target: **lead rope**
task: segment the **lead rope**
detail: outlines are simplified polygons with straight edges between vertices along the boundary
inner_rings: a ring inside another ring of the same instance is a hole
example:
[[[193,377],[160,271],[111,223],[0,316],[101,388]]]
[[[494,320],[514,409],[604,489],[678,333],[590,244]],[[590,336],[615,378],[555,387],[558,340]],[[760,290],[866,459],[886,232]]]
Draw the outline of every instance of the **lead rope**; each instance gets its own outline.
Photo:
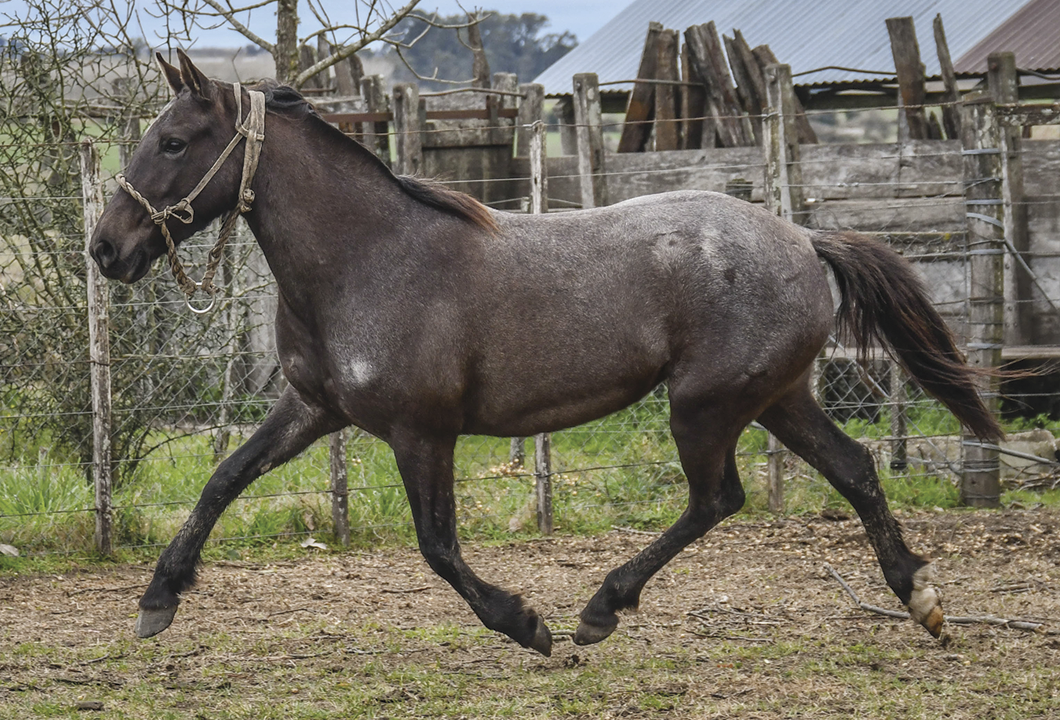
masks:
[[[136,191],[121,173],[116,176],[117,183],[147,210],[153,222],[159,226],[167,246],[167,255],[175,281],[184,294],[187,307],[196,314],[204,314],[213,309],[218,293],[213,281],[223,256],[224,249],[233,231],[237,218],[251,209],[255,194],[249,186],[256,171],[264,138],[265,100],[263,92],[248,90],[251,102],[246,122],[242,121],[242,89],[238,82],[233,84],[236,104],[236,134],[225,149],[193,190],[177,203],[158,212],[143,195]],[[176,246],[166,222],[172,217],[186,224],[194,222],[194,212],[191,203],[207,185],[243,138],[246,138],[242,174],[236,206],[229,212],[220,228],[217,241],[209,252],[202,281],[197,283],[188,276],[176,252]],[[204,308],[196,308],[190,301],[199,290],[210,295],[210,304]]]

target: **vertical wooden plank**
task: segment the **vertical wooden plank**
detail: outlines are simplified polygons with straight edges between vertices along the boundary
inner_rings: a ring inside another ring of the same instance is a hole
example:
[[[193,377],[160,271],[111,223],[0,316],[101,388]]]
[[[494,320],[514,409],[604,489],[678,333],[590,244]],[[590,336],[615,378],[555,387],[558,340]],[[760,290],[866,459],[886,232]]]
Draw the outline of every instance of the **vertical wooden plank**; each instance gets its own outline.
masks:
[[[684,83],[681,89],[681,108],[680,113],[682,120],[681,145],[682,149],[697,149],[703,147],[713,147],[713,126],[711,126],[711,135],[707,143],[704,134],[704,122],[703,117],[706,111],[706,102],[702,81],[691,60],[687,44],[682,42],[681,57],[681,76]]]
[[[803,106],[797,95],[793,95],[796,135],[800,144],[815,144],[819,141],[807,117]],[[764,86],[764,69],[768,66],[774,64],[780,64],[772,50],[767,44],[754,47],[751,51],[763,75],[763,88]]]
[[[518,105],[516,155],[523,157],[529,156],[531,132],[531,126],[536,122],[543,119],[544,89],[542,85],[528,83],[519,85],[519,91],[522,96]]]
[[[396,155],[394,166],[394,172],[399,175],[418,175],[423,169],[423,157],[419,102],[418,86],[411,83],[399,83],[394,85],[392,90],[395,133]]]
[[[97,265],[88,254],[89,243],[104,206],[104,201],[98,152],[90,140],[84,140],[80,148],[80,166],[82,181],[83,213],[85,232],[85,248],[87,303],[89,338],[88,350],[93,419],[93,478],[95,490],[95,545],[99,554],[112,555],[113,549],[111,426],[112,422],[110,360],[108,326],[108,298],[104,279]]]
[[[389,112],[384,80],[381,75],[372,75],[362,79],[361,87],[368,112],[376,113]],[[385,121],[379,121],[372,124],[370,130],[370,135],[366,135],[366,140],[369,147],[388,167],[391,163],[389,135],[389,123]]]
[[[691,59],[704,82],[708,107],[716,122],[719,141],[725,147],[754,145],[754,137],[749,118],[745,117],[736,95],[714,23],[710,22],[703,25],[689,27],[685,32],[685,37]]]
[[[924,67],[920,60],[919,48],[912,17],[887,18],[886,20],[899,86],[899,93],[910,139],[929,139],[930,135],[924,105],[926,97],[925,86]]]
[[[641,152],[645,150],[652,128],[651,121],[654,115],[654,101],[655,85],[650,82],[636,82],[630,93],[624,124],[618,146],[618,152]],[[663,30],[663,25],[657,22],[650,22],[637,77],[642,80],[650,80],[655,78],[655,67],[657,60],[656,43]]]
[[[350,543],[350,529],[348,507],[348,473],[346,431],[341,430],[330,434],[329,439],[329,458],[330,492],[332,500],[332,515],[333,531],[338,542],[344,547],[348,547]]]
[[[959,100],[959,93],[956,77],[947,42],[942,21],[941,14],[937,14],[933,22],[933,29],[942,80],[944,86],[942,112],[944,130],[946,139],[960,139],[960,112],[957,104]]]
[[[1001,155],[1002,198],[1004,203],[1004,233],[1010,244],[1004,260],[1004,343],[1015,345],[1033,344],[1033,315],[1032,278],[1020,260],[1012,251],[1021,255],[1029,251],[1028,215],[1025,201],[1021,144],[1022,129],[1018,126],[999,127]],[[988,88],[996,104],[1018,104],[1018,80],[1015,56],[1012,52],[991,53],[988,57]]]
[[[679,36],[676,31],[664,30],[658,35],[656,70],[656,78],[664,82],[656,84],[654,96],[655,136],[655,150],[659,151],[680,149],[678,118],[678,96],[676,83],[679,79],[678,62]]]
[[[1003,335],[1004,227],[1004,207],[1001,201],[1001,140],[992,99],[988,97],[978,101],[966,103],[962,106],[961,128],[964,184],[965,188],[968,285],[968,362],[975,367],[987,369],[1000,366]],[[983,447],[974,436],[965,434],[962,439],[962,465],[961,498],[963,504],[980,507],[996,507],[1000,505],[1000,464],[997,450]],[[996,413],[998,408],[998,379],[990,374],[977,378],[984,401],[990,411]]]
[[[723,35],[730,66],[736,85],[737,95],[743,108],[748,115],[757,145],[763,142],[763,114],[766,103],[764,78],[762,72],[750,48],[739,31],[736,30],[733,39]]]
[[[512,144],[512,152],[508,154],[509,160],[515,149],[515,143],[514,124],[512,120],[499,118],[498,110],[516,108],[516,100],[514,96],[519,90],[518,76],[514,73],[498,72],[493,74],[491,88],[505,94],[497,95],[487,95],[487,108],[490,112],[490,136],[493,144],[500,145]]]
[[[573,81],[574,116],[577,142],[578,169],[580,181],[582,208],[592,208],[607,205],[606,179],[603,175],[604,169],[604,151],[598,78],[595,73],[575,74]]]

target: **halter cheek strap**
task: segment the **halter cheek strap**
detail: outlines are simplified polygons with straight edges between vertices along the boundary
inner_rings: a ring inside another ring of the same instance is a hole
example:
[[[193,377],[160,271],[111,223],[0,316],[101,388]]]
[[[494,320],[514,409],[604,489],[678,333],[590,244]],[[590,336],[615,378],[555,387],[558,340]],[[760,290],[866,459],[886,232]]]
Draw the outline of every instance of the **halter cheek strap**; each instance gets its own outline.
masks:
[[[217,289],[213,284],[213,280],[238,216],[249,211],[256,196],[250,186],[257,168],[264,136],[265,112],[265,98],[263,92],[249,90],[250,108],[245,121],[242,116],[242,88],[238,82],[233,84],[236,108],[235,135],[195,188],[177,203],[158,210],[119,173],[116,177],[119,186],[144,207],[155,224],[159,225],[167,246],[167,252],[174,279],[185,295],[187,307],[195,313],[205,313],[212,309],[215,303]],[[172,217],[185,224],[194,222],[194,210],[191,204],[213,178],[238,145],[244,139],[246,140],[241,181],[236,205],[225,218],[214,247],[210,250],[202,281],[197,283],[188,277],[176,252],[176,246],[166,222]],[[211,296],[209,306],[199,309],[190,304],[191,299],[199,289]]]

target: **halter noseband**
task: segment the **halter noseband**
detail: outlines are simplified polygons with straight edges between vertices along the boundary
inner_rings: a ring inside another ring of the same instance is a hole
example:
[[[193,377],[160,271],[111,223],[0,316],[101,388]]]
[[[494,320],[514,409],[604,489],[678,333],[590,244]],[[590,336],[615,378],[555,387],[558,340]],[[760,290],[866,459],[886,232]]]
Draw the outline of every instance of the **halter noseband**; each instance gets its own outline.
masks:
[[[119,173],[116,177],[117,184],[146,209],[154,223],[159,226],[167,245],[167,254],[175,280],[185,295],[185,301],[189,309],[196,313],[208,313],[214,306],[217,288],[212,283],[227,243],[239,215],[250,211],[255,195],[249,186],[256,172],[264,135],[265,113],[265,98],[263,92],[248,90],[251,102],[246,121],[242,121],[242,88],[238,82],[233,84],[236,108],[235,136],[192,191],[178,202],[158,211]],[[185,224],[194,222],[194,211],[191,204],[219,170],[244,137],[246,141],[242,173],[237,204],[230,212],[223,223],[214,247],[210,250],[202,281],[197,283],[187,276],[176,252],[176,247],[166,223],[169,218],[174,218]],[[191,305],[191,299],[198,290],[208,293],[212,299],[207,307],[200,309]]]

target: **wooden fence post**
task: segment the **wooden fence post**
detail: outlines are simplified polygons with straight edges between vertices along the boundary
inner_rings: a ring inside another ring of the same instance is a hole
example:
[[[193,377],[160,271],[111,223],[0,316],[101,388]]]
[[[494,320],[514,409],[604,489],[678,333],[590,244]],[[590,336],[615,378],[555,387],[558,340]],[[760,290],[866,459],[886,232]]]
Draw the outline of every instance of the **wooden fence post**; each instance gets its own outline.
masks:
[[[604,151],[598,76],[594,73],[575,74],[573,81],[574,99],[574,114],[577,143],[578,171],[580,180],[582,207],[587,209],[607,205],[606,179],[603,175],[604,169]]]
[[[912,17],[886,18],[886,24],[890,38],[892,51],[899,87],[899,98],[908,131],[908,139],[929,139],[930,133],[924,105],[926,97],[924,67],[920,59],[920,53]]]
[[[990,97],[962,105],[961,127],[968,264],[968,335],[967,354],[970,365],[981,368],[994,368],[1000,365],[1003,336],[1004,262],[1004,211],[1001,188],[1002,146],[994,105]],[[965,434],[962,439],[962,472],[961,499],[963,504],[981,507],[997,507],[1000,503],[1000,468],[998,450],[985,447],[973,436]],[[989,410],[996,413],[998,405],[997,378],[989,376],[978,378],[983,398]]]
[[[105,281],[96,264],[88,254],[88,245],[105,204],[100,176],[100,160],[98,152],[90,140],[81,143],[80,154],[85,242],[86,282],[89,337],[89,362],[93,420],[93,478],[95,490],[95,543],[97,551],[105,556],[113,553],[112,527],[111,384],[108,325],[108,298]]]
[[[342,546],[347,547],[350,543],[350,529],[348,509],[348,495],[347,444],[346,430],[341,430],[330,434],[329,440],[330,491],[332,500],[332,514],[333,530],[336,538]]]
[[[890,407],[891,443],[891,454],[890,469],[896,471],[906,471],[908,464],[907,441],[907,397],[904,372],[898,362],[890,361]]]
[[[552,534],[554,525],[552,504],[551,461],[551,443],[549,434],[543,433],[535,436],[535,485],[538,529],[544,535]],[[530,194],[529,211],[534,215],[548,212],[548,199],[546,162],[547,152],[545,143],[547,127],[541,120],[537,120],[531,127],[529,147],[530,183]]]
[[[392,90],[396,148],[395,173],[399,175],[414,175],[420,173],[423,167],[423,157],[418,86],[411,83],[400,83],[394,85]]]
[[[764,125],[765,141],[763,145],[765,156],[765,206],[776,214],[797,224],[805,224],[806,214],[800,160],[800,150],[795,125],[794,89],[789,65],[776,64],[767,66],[764,72],[766,85],[767,111]]]
[[[366,144],[387,166],[391,165],[389,135],[389,122],[384,119],[365,124],[365,134]],[[361,85],[361,92],[365,100],[366,110],[370,113],[388,113],[389,109],[384,88],[384,82],[381,75],[373,75],[362,78]]]
[[[666,81],[656,85],[654,93],[654,111],[655,151],[675,150],[680,148],[678,87],[675,83],[680,80],[678,64],[680,46],[679,33],[674,30],[664,29],[658,36],[656,49],[657,55],[655,71],[656,79]]]
[[[942,112],[945,135],[946,139],[959,139],[960,112],[957,104],[959,100],[959,92],[955,73],[948,46],[942,21],[941,14],[937,14],[933,21],[933,26],[937,55],[940,65],[940,70],[944,86]]]
[[[551,445],[550,434],[543,433],[535,436],[535,470],[537,519],[539,531],[546,536],[552,534],[554,526],[553,521],[551,470]]]
[[[523,157],[529,156],[532,125],[543,119],[544,87],[539,84],[526,83],[519,85],[518,89],[522,96],[518,106],[516,142],[516,155]]]
[[[1004,258],[1004,343],[1015,345],[1033,344],[1034,311],[1032,300],[1032,279],[1017,255],[1029,251],[1028,209],[1024,199],[1024,187],[1021,145],[1022,127],[1007,125],[999,128],[1002,192],[1001,196],[1004,202],[1004,234],[1009,246]],[[1012,52],[992,53],[988,57],[988,83],[991,96],[996,104],[1019,104],[1016,59]]]
[[[765,137],[762,145],[765,156],[765,203],[768,210],[792,222],[803,224],[806,218],[801,175],[800,152],[795,122],[794,93],[790,65],[772,64],[764,69],[767,105],[763,130]],[[783,482],[784,449],[780,442],[770,433],[768,440],[768,505],[771,512],[782,513],[784,509]]]

